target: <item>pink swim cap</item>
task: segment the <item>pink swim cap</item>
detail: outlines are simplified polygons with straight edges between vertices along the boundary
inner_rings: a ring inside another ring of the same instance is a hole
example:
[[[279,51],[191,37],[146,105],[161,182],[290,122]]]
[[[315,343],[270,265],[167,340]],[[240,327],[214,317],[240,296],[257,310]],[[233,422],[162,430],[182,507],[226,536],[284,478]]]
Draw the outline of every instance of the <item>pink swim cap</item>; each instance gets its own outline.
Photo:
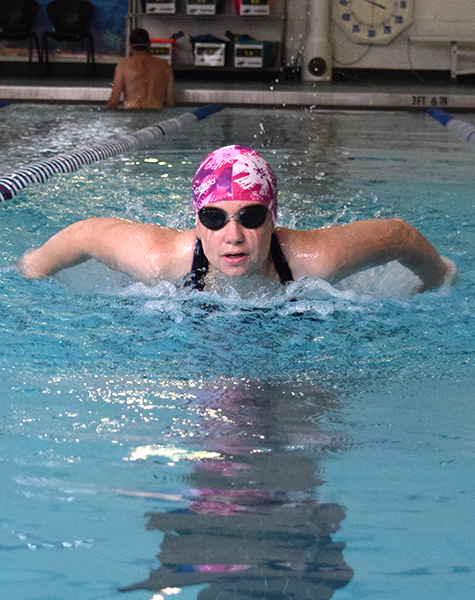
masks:
[[[277,204],[277,186],[275,174],[269,164],[254,150],[238,145],[231,145],[216,150],[207,156],[198,169],[193,180],[193,197],[192,204],[195,214],[204,206],[211,203],[223,201],[250,201],[263,204],[268,208],[274,222],[276,218]]]

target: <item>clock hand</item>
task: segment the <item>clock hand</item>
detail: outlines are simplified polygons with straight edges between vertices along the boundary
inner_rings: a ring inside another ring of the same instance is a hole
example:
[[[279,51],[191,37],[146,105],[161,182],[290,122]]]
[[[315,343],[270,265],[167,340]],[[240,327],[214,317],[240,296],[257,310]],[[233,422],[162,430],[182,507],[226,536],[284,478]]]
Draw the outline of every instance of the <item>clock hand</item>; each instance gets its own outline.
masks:
[[[384,10],[386,10],[386,6],[383,5],[378,3],[373,0],[364,0],[367,2],[371,4]]]

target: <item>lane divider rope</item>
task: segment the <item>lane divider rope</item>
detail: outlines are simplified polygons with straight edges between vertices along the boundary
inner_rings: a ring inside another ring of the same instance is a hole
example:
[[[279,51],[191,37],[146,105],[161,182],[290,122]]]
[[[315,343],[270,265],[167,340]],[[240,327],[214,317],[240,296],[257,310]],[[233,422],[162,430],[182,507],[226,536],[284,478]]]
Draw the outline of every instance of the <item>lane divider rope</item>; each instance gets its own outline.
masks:
[[[107,159],[156,141],[161,138],[176,133],[186,127],[206,118],[211,115],[222,110],[222,106],[218,104],[209,104],[198,109],[168,120],[157,123],[131,134],[112,140],[99,143],[89,148],[69,153],[61,154],[55,157],[31,164],[23,168],[0,177],[0,202],[11,199],[31,183],[44,183],[54,174],[66,174],[77,170],[83,166]]]
[[[472,125],[466,122],[455,118],[441,109],[432,107],[425,112],[440,123],[449,130],[453,131],[457,136],[473,146],[475,146],[475,126]]]

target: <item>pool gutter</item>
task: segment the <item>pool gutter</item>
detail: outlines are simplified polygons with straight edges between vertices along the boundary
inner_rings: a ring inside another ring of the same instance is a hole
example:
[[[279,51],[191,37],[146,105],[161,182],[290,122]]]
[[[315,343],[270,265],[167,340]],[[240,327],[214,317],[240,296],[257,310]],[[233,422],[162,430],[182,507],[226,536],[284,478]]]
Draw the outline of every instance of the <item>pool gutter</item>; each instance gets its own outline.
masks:
[[[244,86],[236,84],[210,84],[209,86],[198,83],[188,85],[178,81],[176,88],[177,104],[190,105],[216,103],[232,105],[271,106],[295,106],[319,108],[393,108],[397,109],[414,108],[424,109],[434,106],[451,110],[456,109],[471,110],[475,109],[475,91],[470,88],[462,88],[454,86],[427,87],[409,86],[381,86],[361,85],[356,91],[355,86],[344,86],[337,84],[265,84]],[[110,85],[85,85],[81,86],[55,85],[0,85],[0,99],[16,101],[52,101],[105,103],[110,95]]]

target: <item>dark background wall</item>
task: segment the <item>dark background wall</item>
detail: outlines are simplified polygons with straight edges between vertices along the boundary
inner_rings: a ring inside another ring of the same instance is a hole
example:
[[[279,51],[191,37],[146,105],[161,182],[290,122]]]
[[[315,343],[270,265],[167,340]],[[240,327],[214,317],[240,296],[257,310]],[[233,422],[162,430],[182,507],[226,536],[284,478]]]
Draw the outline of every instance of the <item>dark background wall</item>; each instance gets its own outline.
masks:
[[[92,28],[94,35],[94,40],[97,54],[112,55],[123,55],[125,51],[124,36],[125,38],[125,18],[128,4],[128,0],[90,0],[95,8],[95,15]],[[37,32],[41,34],[45,30],[52,29],[46,11],[46,6],[52,0],[37,0],[40,5],[40,10],[36,27]]]

